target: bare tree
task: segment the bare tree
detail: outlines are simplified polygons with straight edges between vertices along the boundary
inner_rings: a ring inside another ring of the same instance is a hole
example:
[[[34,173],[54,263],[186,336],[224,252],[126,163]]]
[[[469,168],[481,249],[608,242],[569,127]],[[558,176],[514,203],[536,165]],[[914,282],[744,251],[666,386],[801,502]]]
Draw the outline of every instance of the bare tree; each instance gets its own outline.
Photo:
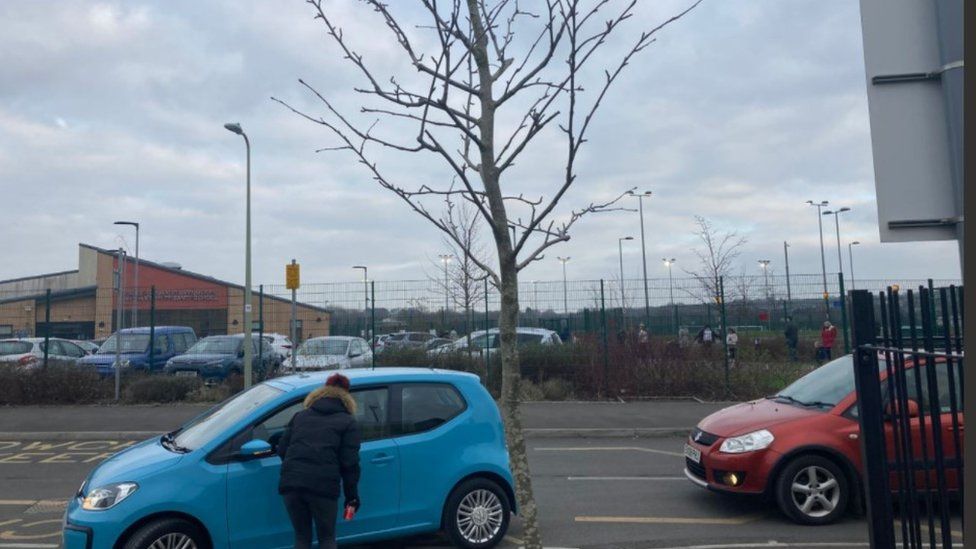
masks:
[[[353,40],[379,41],[377,32],[365,37],[347,34],[323,0],[307,0],[337,47],[363,78],[361,120],[343,112],[311,83],[299,81],[321,104],[325,114],[314,115],[277,100],[300,116],[329,130],[336,143],[320,150],[345,150],[355,156],[380,186],[391,191],[460,246],[456,217],[434,214],[426,199],[463,200],[475,207],[491,233],[497,254],[497,266],[470,256],[499,289],[502,304],[499,320],[503,377],[501,404],[518,501],[524,521],[523,538],[528,549],[542,548],[519,411],[520,368],[516,332],[519,314],[518,273],[541,258],[549,247],[570,240],[570,230],[587,214],[612,211],[623,194],[557,213],[557,208],[577,179],[576,162],[595,115],[610,88],[635,56],[655,41],[657,32],[693,9],[702,0],[689,0],[689,8],[640,33],[619,55],[605,45],[633,16],[637,0],[537,0],[529,11],[517,0],[421,0],[405,9],[406,2],[396,2],[396,10],[383,0],[359,0],[363,7],[374,12],[411,73],[408,77],[384,76],[354,47]],[[547,198],[516,191],[517,183],[504,184],[537,137],[551,131],[565,139],[565,157],[556,163],[549,153],[535,165],[557,167],[553,192]],[[387,172],[375,161],[376,149],[434,156],[450,171],[452,183],[441,187],[403,181],[405,174]],[[418,9],[426,21],[420,24],[410,21]]]
[[[700,216],[694,216],[697,225],[695,234],[700,240],[701,247],[691,249],[698,259],[698,267],[692,270],[684,269],[686,273],[694,277],[699,284],[704,294],[704,298],[717,303],[721,295],[720,279],[730,275],[735,262],[747,240],[733,231],[729,232],[719,232],[710,221]]]
[[[449,261],[446,265],[439,260],[430,260],[437,270],[427,273],[428,278],[439,291],[440,295],[446,295],[451,304],[465,313],[464,317],[471,325],[471,314],[476,305],[484,300],[485,292],[484,280],[486,273],[478,264],[488,264],[488,255],[484,244],[481,240],[479,223],[480,218],[470,205],[464,202],[457,205],[448,201],[446,216],[457,220],[455,226],[457,238],[442,236],[442,242],[448,253]]]

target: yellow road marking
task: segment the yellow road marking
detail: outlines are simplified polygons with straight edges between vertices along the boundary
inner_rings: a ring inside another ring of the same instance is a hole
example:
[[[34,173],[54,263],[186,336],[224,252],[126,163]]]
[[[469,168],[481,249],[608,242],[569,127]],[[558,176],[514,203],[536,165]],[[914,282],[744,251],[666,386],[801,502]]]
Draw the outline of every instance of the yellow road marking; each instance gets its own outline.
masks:
[[[652,453],[680,457],[684,457],[683,453],[674,452],[638,447],[554,447],[552,448],[535,448],[535,451],[577,451],[581,452],[592,451],[634,451]]]
[[[766,515],[762,513],[757,513],[738,517],[728,518],[701,518],[679,517],[629,517],[597,516],[581,516],[575,517],[575,522],[594,523],[637,524],[687,524],[720,525],[741,525],[756,521]]]
[[[963,533],[959,531],[955,530],[950,530],[950,534],[954,537],[963,538]],[[942,530],[940,526],[935,526],[934,531],[937,536],[941,535]],[[920,524],[920,529],[927,532],[930,530],[926,524]],[[895,525],[900,528],[902,523],[901,521],[896,519],[895,521]]]
[[[35,504],[37,500],[0,500],[0,505],[20,506],[21,505],[29,506]]]
[[[0,532],[0,540],[24,540],[39,539],[57,537],[61,535],[60,528],[55,531],[42,534],[18,534],[11,530]],[[54,523],[60,525],[62,521],[59,519],[51,519],[22,524],[19,528],[29,528],[40,525]]]

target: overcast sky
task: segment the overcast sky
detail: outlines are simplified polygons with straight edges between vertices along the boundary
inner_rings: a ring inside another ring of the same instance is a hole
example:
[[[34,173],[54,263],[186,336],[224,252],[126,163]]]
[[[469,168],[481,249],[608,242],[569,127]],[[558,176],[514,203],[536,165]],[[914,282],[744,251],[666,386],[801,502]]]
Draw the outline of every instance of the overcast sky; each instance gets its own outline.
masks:
[[[132,234],[111,225],[114,220],[129,219],[142,223],[141,256],[233,281],[243,280],[244,147],[241,139],[223,129],[223,122],[240,121],[252,139],[254,283],[282,283],[284,263],[298,258],[306,283],[356,280],[353,264],[367,264],[373,279],[421,279],[442,249],[438,231],[374,182],[348,153],[315,153],[315,149],[335,144],[326,132],[269,100],[274,95],[316,113],[322,109],[296,82],[303,77],[351,112],[360,100],[351,90],[363,81],[343,61],[304,1],[148,1],[103,2],[0,2],[0,213],[5,225],[0,240],[0,280],[76,268],[79,241],[109,248],[134,244]],[[650,276],[666,276],[660,257],[674,257],[682,267],[691,265],[695,214],[747,238],[741,268],[758,273],[756,260],[767,258],[782,273],[782,241],[790,241],[792,273],[820,273],[816,211],[803,203],[811,198],[853,208],[842,220],[842,242],[860,240],[854,263],[858,278],[959,277],[955,242],[883,244],[879,242],[858,5],[857,0],[708,0],[665,32],[629,66],[598,115],[579,167],[579,180],[559,214],[633,187],[655,192],[645,209]],[[569,278],[616,277],[618,237],[640,234],[637,213],[616,211],[582,220],[571,237],[522,274],[523,280],[560,278],[557,255],[570,256]],[[328,0],[362,53],[390,74],[405,68],[392,43],[369,12],[348,1]],[[551,194],[557,184],[565,145],[556,131],[543,135],[522,161],[523,171],[503,183],[509,191]],[[403,157],[377,151],[377,160],[412,185],[451,176],[429,157]],[[653,26],[688,3],[672,0],[640,0],[638,15],[620,35],[631,41],[640,28]],[[626,276],[640,276],[640,247],[637,241],[624,244]],[[837,272],[833,220],[825,224],[828,271]]]

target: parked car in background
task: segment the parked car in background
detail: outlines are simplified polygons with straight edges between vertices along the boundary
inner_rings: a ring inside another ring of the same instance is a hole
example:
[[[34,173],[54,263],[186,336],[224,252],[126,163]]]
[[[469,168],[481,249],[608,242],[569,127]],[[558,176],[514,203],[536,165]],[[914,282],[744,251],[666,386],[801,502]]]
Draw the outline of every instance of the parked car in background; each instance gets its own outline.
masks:
[[[83,340],[73,340],[71,341],[80,347],[85,350],[86,354],[95,354],[101,346],[93,341]]]
[[[390,335],[384,342],[384,350],[411,348],[423,348],[431,340],[437,337],[429,332],[398,332]]]
[[[115,548],[144,549],[169,547],[282,549],[294,547],[294,532],[283,502],[277,492],[281,462],[275,451],[287,425],[312,390],[322,387],[329,373],[316,373],[277,378],[261,383],[213,408],[170,433],[133,446],[99,464],[67,502],[61,545],[65,549]],[[455,546],[465,549],[491,549],[505,537],[515,505],[514,487],[501,417],[495,402],[474,374],[426,369],[386,368],[347,370],[362,438],[360,461],[362,471],[358,489],[363,505],[352,520],[337,520],[337,539],[342,545],[375,544],[386,547],[391,539],[444,531]],[[340,498],[338,508],[343,509],[346,503]]]
[[[375,354],[379,354],[385,347],[385,343],[391,336],[391,334],[381,334],[373,336],[372,341],[372,348]]]
[[[821,366],[774,395],[723,409],[703,419],[691,433],[685,447],[685,476],[695,484],[717,492],[763,496],[776,503],[784,514],[797,523],[812,525],[830,524],[841,518],[851,502],[857,499],[862,487],[863,466],[852,355],[847,355]],[[949,372],[945,361],[928,365],[906,365],[907,408],[911,421],[910,432],[916,459],[923,464],[922,433],[927,433],[925,445],[932,449],[932,417],[920,417],[919,410],[931,410],[927,382],[919,395],[915,381],[918,375],[927,380],[926,368],[934,367],[939,403],[943,403],[941,422],[946,436],[952,436]],[[955,468],[945,469],[947,488],[954,492],[961,487]],[[962,458],[949,443],[944,458],[949,462]],[[963,416],[961,408],[958,415],[959,437],[963,441]],[[881,359],[881,379],[887,379],[885,362]],[[962,402],[961,387],[956,383],[956,400]],[[886,438],[890,445],[895,438],[889,433]],[[894,455],[894,446],[888,448],[888,455]],[[885,429],[891,429],[890,420]]]
[[[29,368],[39,367],[43,365],[45,345],[45,338],[24,338],[22,339],[8,339],[0,340],[0,364],[15,365],[20,367]],[[85,350],[71,341],[58,338],[48,338],[48,359],[73,362],[87,355]]]
[[[222,381],[230,377],[244,375],[244,334],[225,335],[209,336],[199,340],[183,354],[170,358],[165,365],[164,372],[171,375],[201,378],[208,382]],[[276,371],[281,363],[277,352],[270,346],[258,346],[259,337],[253,337],[251,343],[253,348],[252,361],[252,369],[257,380],[264,379]],[[263,349],[263,354],[258,353]]]
[[[289,356],[291,356],[293,344],[289,337],[282,334],[274,333],[264,333],[263,336],[267,344],[270,344],[278,355],[283,364]],[[254,332],[256,337],[260,332]]]
[[[483,330],[473,332],[467,336],[462,336],[450,344],[428,350],[428,355],[437,355],[455,352],[466,352],[472,355],[483,355],[486,350],[491,353],[500,346],[499,330],[495,327],[487,331]],[[522,346],[533,345],[559,345],[563,343],[557,332],[548,329],[528,327],[516,327],[518,345]]]
[[[95,366],[101,375],[114,375],[117,347],[121,355],[121,367],[123,371],[160,372],[169,359],[183,353],[198,340],[192,328],[180,326],[156,326],[153,334],[154,342],[150,348],[150,328],[146,327],[124,329],[117,332],[106,340],[95,354],[83,358],[78,361],[79,365]]]
[[[341,369],[361,367],[370,365],[372,361],[372,353],[366,341],[362,338],[349,336],[327,336],[308,339],[301,345],[293,359],[296,370],[310,370]]]
[[[425,348],[427,351],[434,349],[453,344],[455,340],[447,338],[433,338],[426,343]]]

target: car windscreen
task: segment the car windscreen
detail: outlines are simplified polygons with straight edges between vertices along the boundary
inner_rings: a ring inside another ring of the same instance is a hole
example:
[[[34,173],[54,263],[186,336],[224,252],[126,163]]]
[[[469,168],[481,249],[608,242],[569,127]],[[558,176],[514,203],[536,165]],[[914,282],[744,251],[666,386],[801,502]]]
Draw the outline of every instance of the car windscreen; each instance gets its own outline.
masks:
[[[228,400],[187,424],[179,431],[173,441],[177,446],[191,451],[209,443],[216,438],[226,435],[228,430],[242,421],[254,410],[280,395],[284,391],[265,384],[260,384]]]
[[[242,338],[226,336],[212,336],[200,340],[187,350],[186,354],[236,354],[242,343]]]
[[[814,405],[824,408],[835,405],[855,390],[853,360],[851,355],[846,355],[828,363],[812,371],[776,394],[777,397],[786,397],[797,404],[804,405]]]
[[[0,355],[16,355],[25,354],[31,352],[33,344],[29,342],[19,341],[0,341]]]
[[[337,355],[344,356],[348,353],[349,344],[349,340],[331,339],[317,339],[307,341],[300,349],[299,354],[308,356],[315,355]]]
[[[141,353],[147,351],[149,342],[149,334],[119,334],[117,333],[108,338],[102,346],[98,349],[98,354],[113,354],[118,351],[124,353]]]

